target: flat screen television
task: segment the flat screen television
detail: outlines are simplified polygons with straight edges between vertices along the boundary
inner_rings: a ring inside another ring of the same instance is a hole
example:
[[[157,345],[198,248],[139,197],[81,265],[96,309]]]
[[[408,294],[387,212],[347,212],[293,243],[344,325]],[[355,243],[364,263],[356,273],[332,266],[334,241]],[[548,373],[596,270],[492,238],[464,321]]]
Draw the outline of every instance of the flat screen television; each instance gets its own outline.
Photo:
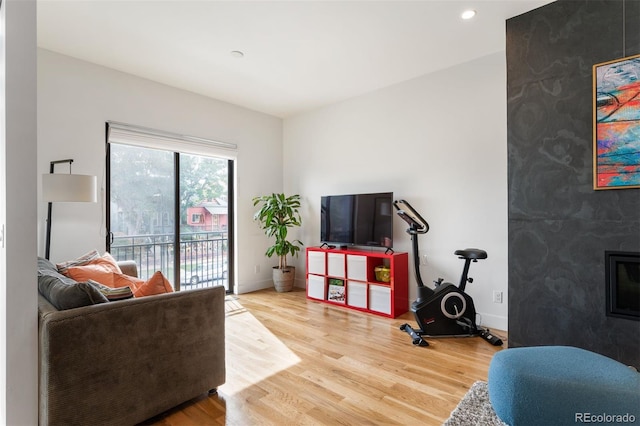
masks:
[[[321,243],[343,245],[393,248],[393,192],[388,192],[377,193],[321,196],[321,237]]]

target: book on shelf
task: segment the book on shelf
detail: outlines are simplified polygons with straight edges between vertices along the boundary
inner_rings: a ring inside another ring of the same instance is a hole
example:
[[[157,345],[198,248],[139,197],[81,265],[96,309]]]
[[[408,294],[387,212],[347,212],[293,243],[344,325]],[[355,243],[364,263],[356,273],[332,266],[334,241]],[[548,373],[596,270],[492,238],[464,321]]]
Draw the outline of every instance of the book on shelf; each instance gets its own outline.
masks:
[[[328,287],[328,300],[333,302],[340,303],[345,303],[346,299],[345,290],[344,280],[335,278],[329,278],[328,281],[329,286]]]

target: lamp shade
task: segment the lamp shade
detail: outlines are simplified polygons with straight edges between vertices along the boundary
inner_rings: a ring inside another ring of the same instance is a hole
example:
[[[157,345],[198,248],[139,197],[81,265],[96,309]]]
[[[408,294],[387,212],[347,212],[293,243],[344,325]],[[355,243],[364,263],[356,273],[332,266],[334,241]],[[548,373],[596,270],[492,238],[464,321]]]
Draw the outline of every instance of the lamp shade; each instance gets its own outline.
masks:
[[[97,202],[97,177],[88,175],[66,174],[55,174],[51,173],[42,175],[43,193],[43,200],[47,202]]]

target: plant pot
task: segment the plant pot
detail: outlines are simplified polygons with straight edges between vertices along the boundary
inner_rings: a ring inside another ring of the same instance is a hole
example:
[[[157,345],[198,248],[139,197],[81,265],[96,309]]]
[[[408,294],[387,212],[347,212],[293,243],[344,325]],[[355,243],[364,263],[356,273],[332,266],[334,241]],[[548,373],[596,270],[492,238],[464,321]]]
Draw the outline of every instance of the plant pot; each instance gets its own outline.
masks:
[[[275,290],[278,292],[288,292],[292,290],[294,285],[295,275],[295,267],[289,266],[284,269],[280,269],[277,267],[273,267],[273,279]]]

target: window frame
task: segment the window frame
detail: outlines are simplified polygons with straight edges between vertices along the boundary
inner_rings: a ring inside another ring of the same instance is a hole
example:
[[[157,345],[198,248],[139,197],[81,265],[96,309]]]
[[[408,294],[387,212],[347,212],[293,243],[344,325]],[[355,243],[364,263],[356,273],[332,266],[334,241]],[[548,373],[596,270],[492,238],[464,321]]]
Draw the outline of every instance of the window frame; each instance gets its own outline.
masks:
[[[174,252],[179,253],[180,237],[180,154],[196,155],[224,160],[227,160],[227,209],[228,219],[227,223],[228,247],[228,284],[227,293],[233,293],[235,285],[235,208],[235,165],[237,148],[235,144],[211,140],[121,123],[110,121],[106,121],[105,126],[105,237],[106,249],[110,251],[113,240],[113,235],[110,229],[111,184],[111,144],[120,144],[152,149],[157,149],[173,153],[174,173],[174,236]],[[180,291],[180,256],[174,256],[174,279],[176,290]]]

